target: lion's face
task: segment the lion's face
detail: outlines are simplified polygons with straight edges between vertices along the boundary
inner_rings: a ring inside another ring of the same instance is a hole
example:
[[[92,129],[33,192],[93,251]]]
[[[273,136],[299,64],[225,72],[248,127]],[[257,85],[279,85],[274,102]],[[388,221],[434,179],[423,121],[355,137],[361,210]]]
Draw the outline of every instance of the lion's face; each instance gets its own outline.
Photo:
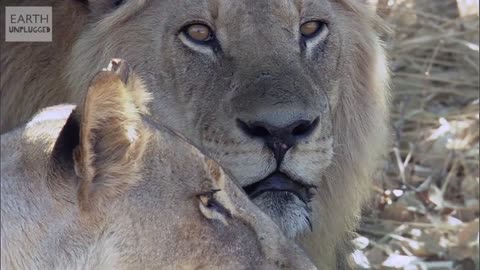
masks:
[[[164,39],[153,48],[160,59],[147,61],[143,70],[148,85],[160,99],[169,98],[170,102],[156,109],[169,117],[175,128],[186,134],[220,162],[252,196],[253,200],[279,224],[288,235],[292,236],[308,227],[310,186],[318,185],[324,169],[330,164],[333,153],[332,122],[330,112],[335,98],[339,93],[338,85],[342,72],[338,64],[340,53],[340,40],[332,14],[332,6],[326,1],[312,1],[301,6],[291,1],[219,1],[219,6],[213,6],[205,0],[201,9],[192,7],[191,1],[171,1],[167,4],[153,4],[145,10],[145,17],[151,17],[161,9],[173,10],[168,5],[175,5],[178,11],[170,14],[165,18],[166,27],[151,36],[159,35]],[[301,33],[302,23],[318,23],[316,32],[309,36]],[[194,38],[198,31],[207,31],[208,41],[199,41]]]
[[[156,118],[186,135],[232,174],[257,205],[272,217],[288,236],[294,236],[308,227],[311,209],[309,202],[327,169],[335,158],[335,148],[341,135],[335,135],[335,115],[339,101],[354,85],[352,72],[363,62],[357,46],[362,38],[359,26],[351,17],[355,14],[344,1],[316,0],[236,1],[232,0],[212,1],[146,1],[141,5],[127,0],[103,17],[92,34],[106,48],[103,54],[92,55],[91,59],[120,56],[131,62],[154,96],[151,112]],[[100,28],[106,33],[108,20],[116,26],[100,39]]]

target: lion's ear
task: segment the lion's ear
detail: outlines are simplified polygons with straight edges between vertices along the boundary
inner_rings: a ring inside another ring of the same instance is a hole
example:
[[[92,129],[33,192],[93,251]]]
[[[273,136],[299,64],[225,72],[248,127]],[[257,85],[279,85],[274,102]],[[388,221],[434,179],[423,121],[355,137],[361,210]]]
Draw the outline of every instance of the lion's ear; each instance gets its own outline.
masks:
[[[80,108],[80,142],[74,152],[74,158],[75,172],[80,179],[78,195],[81,207],[87,208],[94,204],[98,204],[101,200],[117,195],[126,189],[138,179],[139,162],[148,139],[148,130],[142,125],[142,114],[147,113],[145,104],[150,99],[142,85],[132,73],[127,63],[120,60],[113,60],[108,69],[97,74],[89,86],[84,103]]]
[[[104,14],[113,10],[119,7],[127,1],[128,0],[77,0],[88,6],[89,10],[95,14],[100,15],[100,14]]]

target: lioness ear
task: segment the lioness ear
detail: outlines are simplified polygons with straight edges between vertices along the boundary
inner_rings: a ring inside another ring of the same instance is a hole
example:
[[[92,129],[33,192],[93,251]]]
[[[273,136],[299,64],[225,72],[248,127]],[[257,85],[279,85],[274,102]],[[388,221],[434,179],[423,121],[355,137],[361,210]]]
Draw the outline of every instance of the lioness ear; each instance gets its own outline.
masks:
[[[91,82],[83,105],[80,109],[80,142],[74,152],[74,158],[75,172],[80,179],[78,192],[80,205],[84,209],[88,208],[93,204],[97,204],[102,200],[119,194],[136,181],[138,177],[139,162],[148,139],[148,131],[142,124],[142,114],[146,113],[146,104],[149,100],[149,96],[140,81],[131,71],[127,63],[121,60],[112,60],[107,70],[99,72]]]

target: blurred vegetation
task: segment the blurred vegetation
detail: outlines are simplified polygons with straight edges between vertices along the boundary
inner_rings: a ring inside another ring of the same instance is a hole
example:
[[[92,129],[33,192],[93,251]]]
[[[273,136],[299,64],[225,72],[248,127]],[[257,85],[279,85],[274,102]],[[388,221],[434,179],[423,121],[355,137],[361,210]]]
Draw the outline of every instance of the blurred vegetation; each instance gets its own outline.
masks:
[[[370,207],[364,211],[358,235],[354,242],[358,250],[354,255],[355,261],[360,269],[480,269],[479,262],[479,29],[478,0],[377,0],[377,11],[391,26],[392,32],[384,37],[390,57],[393,76],[392,87],[393,97],[391,124],[393,136],[392,149],[383,166],[383,171],[376,176],[373,188],[375,194]]]

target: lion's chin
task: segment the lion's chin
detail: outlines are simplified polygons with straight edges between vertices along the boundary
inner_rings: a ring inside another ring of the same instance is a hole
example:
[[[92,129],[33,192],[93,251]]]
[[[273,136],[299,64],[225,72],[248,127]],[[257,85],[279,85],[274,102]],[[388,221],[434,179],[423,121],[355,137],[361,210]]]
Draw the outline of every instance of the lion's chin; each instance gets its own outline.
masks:
[[[280,228],[288,238],[294,238],[298,235],[312,229],[310,219],[311,210],[307,202],[302,201],[299,197],[290,192],[284,191],[271,191],[269,192],[265,192],[251,200],[259,207],[259,208],[272,218],[272,219]]]

